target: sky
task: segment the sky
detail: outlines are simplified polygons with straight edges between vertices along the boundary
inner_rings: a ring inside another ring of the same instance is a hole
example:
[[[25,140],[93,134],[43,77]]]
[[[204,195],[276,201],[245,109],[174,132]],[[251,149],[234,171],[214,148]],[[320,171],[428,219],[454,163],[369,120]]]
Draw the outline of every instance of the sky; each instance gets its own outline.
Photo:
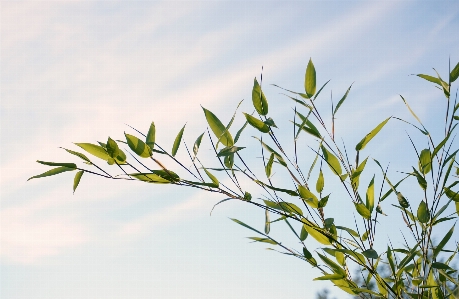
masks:
[[[263,73],[263,89],[270,104],[270,114],[278,125],[280,138],[292,154],[291,121],[295,104],[271,84],[302,92],[306,66],[310,58],[316,66],[318,86],[331,79],[317,104],[329,122],[330,96],[336,103],[352,83],[352,89],[336,120],[336,132],[350,149],[377,124],[391,115],[414,121],[398,95],[402,94],[432,134],[441,133],[445,98],[432,85],[411,74],[434,74],[433,67],[447,78],[449,57],[453,66],[459,61],[459,3],[455,1],[332,1],[234,2],[216,1],[94,2],[88,1],[50,2],[2,1],[1,5],[0,218],[0,298],[310,298],[328,284],[311,281],[321,274],[294,258],[266,250],[266,244],[252,244],[248,238],[255,234],[228,219],[236,218],[262,230],[265,212],[241,202],[229,201],[218,206],[210,216],[211,208],[224,197],[188,189],[107,179],[84,174],[76,193],[72,193],[73,173],[28,181],[29,177],[47,171],[35,160],[82,163],[58,147],[78,150],[72,142],[92,142],[123,138],[123,133],[136,134],[127,124],[146,133],[152,120],[156,123],[158,144],[170,150],[176,135],[186,122],[184,140],[189,147],[207,126],[200,104],[227,123],[239,102],[244,99],[232,128],[232,134],[245,123],[241,112],[252,113],[251,94],[254,78]],[[422,147],[426,140],[410,127],[392,120],[369,146],[366,153],[386,164],[390,163],[395,178],[415,164],[407,133]],[[329,209],[337,221],[348,221],[352,212],[338,187],[326,174],[326,186],[336,199]],[[258,134],[254,129],[246,128],[239,143],[247,148],[241,152],[260,174],[260,148],[251,136]],[[387,244],[387,240],[400,226],[398,212],[387,203],[383,208],[389,216],[382,221],[381,244]],[[199,156],[208,165],[216,167],[209,140],[204,137]],[[292,244],[291,232],[273,224],[272,234]],[[305,170],[315,154],[305,146],[299,154]],[[190,166],[183,143],[176,156]],[[257,192],[249,182],[242,182],[245,189]],[[164,159],[163,164],[174,169],[174,164]],[[282,183],[282,171],[277,168],[278,178]],[[299,139],[316,146],[312,139]],[[367,171],[377,173],[375,164]],[[115,169],[103,166],[118,175]]]

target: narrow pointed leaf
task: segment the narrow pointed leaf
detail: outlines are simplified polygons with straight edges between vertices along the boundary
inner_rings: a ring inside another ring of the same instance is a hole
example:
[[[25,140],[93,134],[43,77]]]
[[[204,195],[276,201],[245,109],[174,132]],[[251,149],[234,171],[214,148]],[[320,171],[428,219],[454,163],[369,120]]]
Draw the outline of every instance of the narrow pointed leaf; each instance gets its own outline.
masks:
[[[355,207],[357,211],[363,218],[367,219],[367,220],[371,218],[371,213],[369,209],[362,203],[355,203]]]
[[[377,259],[378,257],[378,256],[377,252],[373,249],[369,249],[362,252],[362,253],[365,257],[373,259]]]
[[[104,160],[107,161],[110,157],[103,147],[89,143],[74,143],[92,155]]]
[[[221,143],[226,146],[232,146],[234,143],[233,139],[229,131],[227,131],[225,127],[217,117],[210,111],[202,107],[203,110],[207,121],[212,131]]]
[[[423,174],[427,174],[431,169],[431,154],[429,149],[423,149],[420,154],[419,163],[419,169]]]
[[[258,130],[263,133],[268,133],[270,129],[268,125],[267,125],[262,121],[246,113],[242,113],[245,115],[247,121],[250,125]]]
[[[318,254],[319,256],[333,271],[334,272],[341,275],[346,275],[346,271],[337,264],[327,257],[326,256],[319,253]]]
[[[150,183],[167,184],[171,183],[171,180],[170,180],[165,177],[155,173],[133,173],[135,174],[130,174],[130,176],[142,181]]]
[[[432,160],[436,155],[443,147],[445,145],[451,134],[449,134],[435,147],[431,157]]]
[[[270,178],[272,173],[272,167],[274,160],[274,153],[271,153],[270,157],[265,167],[265,171],[267,178]]]
[[[338,226],[335,227],[338,229],[344,230],[346,231],[351,235],[355,237],[359,237],[358,233],[355,231],[346,227]]]
[[[242,132],[245,128],[247,126],[248,122],[246,121],[242,127],[238,131],[236,134],[234,141],[235,144],[238,140]]]
[[[317,277],[313,279],[314,281],[319,280],[337,280],[342,279],[346,276],[344,275],[335,273],[333,274],[327,274],[320,277]]]
[[[459,76],[459,64],[458,62],[452,71],[451,70],[450,77],[450,81],[451,83],[455,81]]]
[[[265,234],[269,234],[270,230],[270,223],[269,210],[267,209],[265,209]]]
[[[459,202],[459,193],[457,192],[455,192],[450,189],[446,187],[444,187],[445,193],[448,198],[456,202]]]
[[[437,84],[441,86],[441,80],[436,77],[435,77],[428,75],[422,74],[418,74],[417,76],[422,78],[433,83]]]
[[[91,162],[84,154],[74,151],[64,148],[62,149],[66,150],[69,153],[74,155],[80,158],[86,162],[88,164],[92,164]]]
[[[152,122],[150,126],[149,130],[146,137],[146,144],[151,148],[149,149],[154,149],[155,141],[156,130],[154,122]]]
[[[75,169],[77,167],[76,164],[72,163],[61,163],[49,162],[41,161],[37,160],[36,162],[37,162],[44,165],[51,166],[61,166],[69,168],[73,168]]]
[[[298,185],[298,190],[301,198],[309,205],[313,208],[318,208],[318,206],[319,202],[317,198],[309,189],[304,186],[300,185]]]
[[[304,223],[304,228],[308,233],[308,235],[312,236],[315,240],[324,245],[331,245],[330,239],[329,238],[326,234],[328,233],[324,230],[316,226],[312,227],[305,224]]]
[[[300,236],[300,240],[302,241],[306,240],[306,239],[308,235],[308,233],[304,227],[304,224],[301,229]]]
[[[177,135],[173,144],[172,150],[171,152],[172,156],[175,156],[177,152],[180,145],[184,130],[186,125],[184,125]]]
[[[260,242],[276,245],[279,244],[273,240],[269,238],[255,237],[247,237],[250,239],[254,240],[256,242]]]
[[[125,135],[128,145],[132,151],[141,157],[146,158],[150,157],[152,154],[151,148],[145,143],[143,141],[136,137],[132,135],[128,134],[125,133]]]
[[[257,137],[253,137],[258,140],[259,140],[262,145],[269,153],[273,153],[280,164],[284,166],[285,167],[287,167],[287,165],[286,163],[280,154],[279,154],[273,149],[262,141],[262,140]]]
[[[292,190],[279,188],[269,185],[257,180],[255,180],[255,182],[268,188],[273,190],[286,193],[292,196],[297,196],[300,195],[296,192]]]
[[[73,193],[75,193],[76,189],[78,186],[82,176],[84,172],[83,170],[79,171],[78,171],[75,176],[74,179],[73,189]]]
[[[258,114],[263,115],[267,115],[268,111],[268,103],[264,94],[256,78],[255,77],[252,92],[252,99],[253,105],[258,113]]]
[[[403,193],[398,192],[396,193],[397,197],[397,198],[401,207],[406,208],[410,207],[409,206],[409,204],[407,200],[402,194]]]
[[[306,117],[299,112],[297,111],[296,113],[300,118],[306,125],[301,128],[310,134],[318,138],[322,138],[321,137],[320,133],[315,125]],[[295,125],[299,126],[298,124]]]
[[[388,118],[382,122],[377,126],[360,141],[356,146],[356,150],[358,151],[363,150],[366,145],[367,145],[369,141],[375,137],[384,126],[391,118],[390,116],[389,118]]]
[[[227,168],[232,169],[234,164],[234,154],[229,154],[231,155],[225,156],[224,160],[224,164]]]
[[[306,95],[310,98],[315,95],[316,89],[316,73],[315,68],[311,59],[310,59],[308,63],[305,75],[305,83],[304,83]]]
[[[412,166],[414,176],[415,176],[419,184],[423,190],[426,190],[427,186],[427,183],[424,177],[413,167]]]
[[[109,137],[108,138],[106,145],[106,149],[109,156],[114,159],[119,155],[119,151],[120,151],[118,144],[114,140]]]
[[[196,157],[202,140],[204,133],[202,133],[196,140],[193,147],[193,151],[194,157]]]
[[[320,199],[318,204],[318,208],[323,208],[327,205],[330,194]]]
[[[400,96],[410,112],[413,116],[419,123],[419,124],[423,127],[424,131],[421,130],[422,133],[426,135],[428,135],[428,133],[426,129],[418,117],[411,108],[407,102],[403,97],[403,96],[400,95]]]
[[[233,154],[240,150],[244,149],[246,147],[242,147],[232,146],[230,147],[226,147],[221,150],[217,155],[217,157],[228,156]]]
[[[264,235],[264,234],[248,225],[243,222],[233,218],[229,218],[233,221],[239,224],[240,225],[252,230],[262,235]]]
[[[342,171],[341,165],[340,162],[337,157],[336,157],[323,146],[321,146],[322,151],[324,160],[326,161],[333,173],[334,173],[337,175],[341,175]]]
[[[316,183],[316,190],[319,194],[320,193],[323,191],[324,185],[324,178],[322,170],[320,170],[317,182]]]
[[[342,104],[347,97],[349,93],[352,86],[352,83],[351,85],[347,90],[345,94],[341,99],[336,106],[334,110],[333,115],[335,115]]]
[[[433,258],[437,257],[438,255],[444,247],[447,244],[451,237],[454,231],[454,224],[453,226],[446,234],[434,250],[433,253]]]
[[[373,176],[372,180],[371,180],[367,189],[366,198],[366,206],[370,212],[372,212],[374,208],[374,180],[375,176]]]
[[[29,178],[28,181],[35,178],[39,178],[46,177],[62,173],[68,171],[72,171],[76,169],[74,168],[70,168],[63,166],[59,166],[61,167],[57,167],[43,173],[39,175],[34,176]]]
[[[217,187],[219,186],[219,182],[218,179],[205,168],[204,169],[204,170],[209,178],[210,178],[213,184]]]

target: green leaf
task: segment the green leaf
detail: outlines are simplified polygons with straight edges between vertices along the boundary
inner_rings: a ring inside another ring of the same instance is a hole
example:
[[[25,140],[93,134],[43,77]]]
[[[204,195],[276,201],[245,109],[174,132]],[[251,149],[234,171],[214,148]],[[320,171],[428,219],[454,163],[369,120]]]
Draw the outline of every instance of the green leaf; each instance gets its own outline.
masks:
[[[298,193],[292,190],[279,188],[269,185],[257,180],[255,180],[255,182],[268,188],[273,190],[286,193],[292,196],[298,196]]]
[[[259,140],[262,145],[269,153],[273,153],[278,161],[282,166],[287,167],[287,165],[283,158],[273,149],[262,141],[262,140],[257,137],[253,137],[258,140]]]
[[[111,158],[116,159],[119,154],[120,149],[119,148],[117,144],[114,140],[109,137],[108,138],[106,145],[106,149],[108,154]]]
[[[265,171],[267,178],[270,178],[272,173],[272,167],[274,160],[274,153],[271,153],[270,157],[265,167]]]
[[[319,280],[336,280],[345,278],[345,275],[334,273],[336,274],[327,274],[320,277],[319,277],[313,279],[314,281]]]
[[[242,147],[232,146],[230,147],[226,147],[221,150],[217,155],[217,157],[227,156],[232,155],[238,151],[243,149],[246,147]]]
[[[418,117],[411,108],[405,99],[400,94],[400,96],[410,112],[413,116],[421,125],[424,130],[420,130],[419,128],[415,126],[417,128],[424,134],[426,135],[430,135],[429,134],[424,126]]]
[[[434,250],[433,253],[433,259],[435,259],[441,251],[446,244],[447,244],[453,233],[454,229],[454,224],[452,227],[446,234],[441,241]]]
[[[277,127],[274,121],[270,116],[269,118],[264,121],[265,124],[271,127],[273,127],[277,128]]]
[[[422,200],[418,206],[417,215],[418,220],[422,223],[427,223],[430,219],[430,214],[426,204],[424,200]]]
[[[49,162],[41,161],[37,160],[36,162],[37,162],[44,165],[51,166],[61,166],[69,168],[73,168],[73,169],[77,168],[76,164],[72,163],[61,163]]]
[[[374,207],[374,180],[375,176],[373,176],[373,177],[369,184],[366,195],[366,206],[370,212],[370,213],[373,211]]]
[[[175,156],[177,152],[180,145],[184,130],[186,125],[184,125],[177,135],[173,144],[172,150],[171,152],[172,156]]]
[[[179,179],[178,175],[173,172],[169,170],[168,171],[162,170],[155,170],[150,173],[138,173],[130,174],[130,176],[142,181],[150,183],[156,183],[165,184],[173,182],[180,180]]]
[[[301,229],[300,236],[300,240],[302,241],[306,240],[306,239],[308,235],[308,233],[304,227],[304,224]]]
[[[243,222],[233,218],[229,218],[233,221],[239,224],[240,225],[252,230],[262,235],[264,235],[264,234],[248,225],[244,223]]]
[[[346,271],[337,264],[327,257],[319,253],[318,254],[318,255],[332,270],[334,272],[337,274],[344,275],[344,276],[346,275]]]
[[[452,71],[451,70],[450,77],[450,81],[451,83],[455,81],[459,76],[459,64],[458,62]]]
[[[354,258],[359,264],[364,265],[365,265],[365,257],[361,254],[357,252],[351,250],[345,249],[335,249],[335,251],[341,252],[350,256]]]
[[[342,104],[347,97],[349,93],[352,86],[352,83],[351,85],[347,90],[343,97],[341,99],[336,106],[334,110],[333,115],[335,115]]]
[[[40,178],[55,175],[63,172],[76,170],[74,169],[76,168],[70,168],[63,166],[59,166],[61,167],[57,167],[43,173],[39,175],[34,176],[29,178],[28,181],[35,178]]]
[[[238,131],[236,134],[234,141],[235,144],[238,140],[242,132],[245,128],[247,126],[248,122],[246,121],[242,127]]]
[[[449,134],[435,147],[431,157],[433,159],[436,155],[443,147],[449,138],[451,134]],[[452,130],[451,131],[452,133]]]
[[[234,154],[229,154],[231,155],[225,156],[224,160],[224,164],[227,168],[232,169],[234,164]]]
[[[320,139],[321,137],[320,133],[318,130],[311,121],[309,121],[308,117],[306,117],[299,112],[297,111],[296,113],[305,124],[306,125],[300,125],[296,124],[296,126],[300,127],[303,130],[312,135]]]
[[[270,230],[270,223],[269,210],[267,209],[265,209],[265,233],[268,234],[269,234]]]
[[[277,245],[278,243],[269,238],[253,237],[247,237],[250,239],[254,240],[256,242],[261,242],[270,244]]]
[[[456,202],[459,202],[459,193],[453,191],[446,187],[444,187],[445,193],[447,197]]]
[[[368,239],[369,231],[366,231],[362,236],[362,241],[366,241]]]
[[[362,161],[355,171],[352,172],[351,177],[351,181],[354,188],[354,190],[358,190],[359,184],[359,180],[360,176],[364,169],[366,165],[368,158],[368,156],[366,159]]]
[[[423,190],[426,190],[427,188],[427,183],[424,177],[413,167],[412,166],[413,172],[413,174],[416,178],[419,184]]]
[[[410,207],[409,206],[409,204],[407,200],[402,194],[403,193],[397,192],[396,191],[397,198],[401,207],[406,208]]]
[[[154,149],[155,141],[155,137],[156,131],[154,122],[152,122],[150,126],[149,130],[146,137],[146,143],[152,150]]]
[[[439,85],[442,86],[441,82],[439,78],[428,75],[422,74],[418,74],[417,76],[422,78],[428,81]]]
[[[244,200],[249,201],[251,201],[252,197],[252,195],[248,192],[246,191],[244,194]]]
[[[456,209],[456,213],[459,217],[459,202],[455,202]]]
[[[324,160],[326,161],[333,173],[334,173],[337,175],[341,175],[342,171],[340,161],[330,152],[323,146],[321,146],[322,151]]]
[[[256,78],[254,78],[254,83],[252,91],[252,99],[253,105],[258,113],[258,114],[263,115],[267,115],[268,111],[268,103],[264,94]]]
[[[91,162],[84,154],[74,151],[64,148],[62,149],[66,150],[69,153],[74,155],[82,159],[83,160],[88,164],[92,164]]]
[[[386,216],[388,215],[383,212],[381,207],[379,203],[376,208],[376,212],[381,214],[385,216]]]
[[[290,213],[297,214],[302,216],[303,214],[302,210],[299,207],[292,203],[286,202],[279,202],[280,209],[288,213]]]
[[[194,157],[196,157],[202,140],[204,133],[202,133],[196,140],[193,147],[193,151]]]
[[[319,208],[323,208],[327,205],[328,201],[330,195],[328,195],[320,199],[319,204],[318,202],[318,206]]]
[[[309,205],[313,208],[318,208],[318,206],[319,202],[317,198],[309,189],[304,186],[300,185],[298,185],[298,189],[300,197]]]
[[[324,178],[322,170],[320,170],[318,178],[316,184],[316,190],[319,194],[320,193],[323,191],[324,185]]]
[[[79,171],[78,171],[75,176],[74,179],[73,189],[73,193],[75,193],[76,189],[78,186],[82,176],[84,172],[83,170]]]
[[[387,259],[388,261],[393,274],[395,274],[396,270],[395,268],[395,264],[393,258],[392,252],[389,246],[388,245],[387,254]]]
[[[431,154],[429,149],[423,149],[420,154],[419,163],[419,170],[422,172],[420,173],[427,174],[431,169]]]
[[[125,133],[125,135],[128,145],[134,153],[135,153],[141,157],[146,158],[150,157],[152,156],[152,152],[150,147],[146,145],[143,141],[136,137],[132,135],[128,134]]]
[[[218,179],[205,168],[204,169],[204,170],[209,178],[210,178],[212,182],[215,186],[215,188],[218,188],[219,187],[219,183]]]
[[[305,82],[304,84],[307,97],[310,98],[315,95],[316,89],[316,71],[311,59],[310,59],[308,63],[305,75]]]
[[[242,113],[245,115],[247,121],[250,125],[258,130],[263,133],[268,133],[270,129],[268,125],[267,125],[262,121],[246,113]]]
[[[357,211],[363,218],[367,219],[367,220],[371,218],[371,213],[369,209],[362,203],[354,203],[355,207]]]
[[[365,257],[373,259],[377,259],[378,257],[378,253],[373,249],[369,249],[362,252],[362,253]]]
[[[110,157],[107,153],[103,147],[89,143],[74,143],[92,155],[104,160],[107,161]]]
[[[308,234],[312,236],[315,240],[324,245],[331,245],[331,243],[329,237],[327,236],[329,233],[322,229],[316,226],[311,226],[304,224],[304,228],[308,233]]]
[[[384,126],[391,118],[390,116],[389,118],[388,118],[382,122],[377,126],[369,133],[357,144],[355,149],[358,151],[363,150],[364,148],[372,138],[374,138]]]
[[[230,133],[226,129],[225,127],[217,117],[210,111],[202,107],[203,110],[207,121],[209,125],[209,126],[215,135],[223,145],[228,146],[232,146],[234,143],[233,139]]]
[[[340,226],[336,226],[337,229],[345,230],[346,231],[351,235],[355,237],[359,237],[358,233],[355,231],[346,227]]]

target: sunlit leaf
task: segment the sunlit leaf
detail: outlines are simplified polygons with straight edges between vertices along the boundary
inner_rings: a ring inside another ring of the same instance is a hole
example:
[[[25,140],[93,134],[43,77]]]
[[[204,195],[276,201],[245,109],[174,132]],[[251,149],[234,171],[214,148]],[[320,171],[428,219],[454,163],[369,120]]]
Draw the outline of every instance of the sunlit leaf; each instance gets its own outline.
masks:
[[[417,215],[418,220],[422,223],[427,223],[430,219],[430,214],[426,204],[424,200],[422,200],[418,206]]]
[[[451,70],[450,77],[450,81],[451,83],[455,81],[459,76],[459,64],[458,62],[452,71]]]
[[[234,154],[229,154],[229,155],[224,157],[224,164],[227,168],[232,169],[234,164]]]
[[[74,155],[80,158],[85,161],[85,163],[89,164],[93,164],[91,162],[84,154],[74,151],[64,148],[62,149],[66,150],[69,153]]]
[[[346,275],[346,271],[341,267],[330,259],[324,255],[318,253],[318,255],[333,271],[334,272],[341,275]]]
[[[186,125],[184,125],[177,135],[174,141],[171,153],[173,157],[174,156],[175,156],[177,152],[180,145],[184,130]]]
[[[332,245],[328,236],[328,232],[316,226],[311,226],[304,224],[304,226],[303,226],[310,236],[312,236],[315,240],[324,245]]]
[[[221,150],[217,155],[217,157],[227,156],[232,155],[238,151],[243,149],[246,147],[242,147],[232,146],[230,147],[226,147]]]
[[[270,244],[277,245],[278,243],[269,238],[255,237],[247,237],[250,239],[254,240],[256,242],[261,242]]]
[[[54,175],[62,173],[62,172],[71,171],[75,170],[75,168],[70,168],[63,166],[59,166],[61,167],[57,167],[43,173],[42,174],[31,177],[27,180],[30,180],[36,178],[40,178]]]
[[[419,163],[419,169],[423,174],[427,174],[431,169],[431,154],[429,149],[423,149],[420,154]]]
[[[366,206],[370,212],[372,212],[374,207],[374,180],[375,176],[373,176],[372,180],[371,180],[367,189],[366,196]]]
[[[262,121],[254,117],[249,114],[245,113],[243,113],[245,116],[247,121],[250,125],[258,130],[263,133],[268,133],[270,130],[269,126],[267,125]]]
[[[456,202],[459,202],[459,193],[457,192],[455,192],[446,187],[444,187],[445,193],[448,198]]]
[[[318,130],[310,120],[299,112],[297,110],[296,113],[304,123],[303,125],[294,124],[297,126],[302,128],[301,129],[314,136],[318,138],[321,138],[320,132]]]
[[[417,74],[417,76],[422,78],[433,83],[437,84],[441,86],[441,82],[439,78],[428,75],[422,74]]]
[[[202,133],[196,140],[193,147],[193,151],[194,157],[196,157],[202,140],[204,133]]]
[[[320,277],[317,277],[313,279],[314,281],[319,280],[334,280],[341,279],[345,277],[345,275],[334,273],[336,274],[327,274]]]
[[[403,193],[397,192],[396,194],[400,205],[404,208],[408,208],[409,206],[409,204],[407,200],[402,194]]]
[[[366,241],[367,240],[369,235],[369,231],[366,231],[362,236],[362,241]]]
[[[366,145],[367,145],[369,141],[375,137],[384,126],[391,118],[390,116],[389,118],[388,118],[382,122],[377,126],[369,133],[357,144],[355,149],[358,151],[363,150]]]
[[[274,153],[271,153],[270,157],[265,167],[265,171],[267,178],[270,178],[272,173],[272,167],[274,160]]]
[[[315,95],[316,89],[316,73],[315,68],[311,59],[310,59],[308,63],[305,75],[305,81],[304,85],[306,94],[308,98],[310,98]]]
[[[337,229],[345,230],[346,231],[351,235],[355,237],[359,237],[358,233],[355,231],[346,227],[340,226],[336,226]]]
[[[324,178],[322,170],[320,170],[318,178],[316,184],[316,190],[319,194],[320,193],[323,191],[324,185]]]
[[[92,155],[104,160],[107,161],[110,157],[103,147],[89,143],[74,143]]]
[[[301,197],[305,202],[313,208],[318,208],[318,206],[319,202],[317,198],[309,189],[304,186],[300,185],[298,185],[298,190]]]
[[[333,173],[338,174],[336,175],[341,175],[342,171],[340,162],[337,157],[336,157],[323,146],[321,146],[322,151],[324,160],[326,161]]]
[[[265,124],[271,127],[273,127],[277,128],[277,127],[274,121],[270,116],[269,118],[264,121]]]
[[[74,179],[73,189],[73,193],[75,193],[75,191],[78,186],[82,176],[84,172],[83,170],[79,171],[78,171],[75,176]]]
[[[238,131],[236,134],[234,141],[235,144],[238,140],[242,132],[245,128],[247,126],[248,122],[246,121],[242,127]]]
[[[333,112],[333,115],[335,115],[342,104],[347,97],[349,93],[352,86],[352,83],[350,87],[349,87],[344,95],[338,103],[335,108]]]
[[[300,236],[300,240],[302,241],[306,240],[306,239],[308,235],[308,233],[304,227],[304,224],[301,229]]]
[[[179,179],[178,175],[171,171],[160,170],[156,170],[149,173],[138,173],[130,174],[130,176],[142,181],[150,183],[156,183],[165,184],[173,182],[180,180]]]
[[[255,77],[252,92],[252,99],[253,105],[258,113],[261,115],[267,115],[268,111],[268,103],[264,94],[256,78]]]
[[[219,183],[218,179],[205,168],[204,169],[204,170],[209,178],[210,178],[212,182],[215,186],[217,189],[219,185]]]
[[[106,149],[108,154],[111,158],[115,159],[118,157],[120,150],[118,144],[114,140],[109,137],[108,138],[106,145]]]
[[[320,199],[318,205],[319,208],[323,208],[327,205],[330,194]]]
[[[210,111],[202,107],[203,110],[207,121],[209,125],[209,126],[215,135],[223,145],[228,146],[232,146],[234,143],[233,139],[230,133],[226,129],[225,127],[217,117]]]
[[[363,218],[367,219],[367,220],[371,218],[371,213],[369,209],[362,203],[354,203],[355,207],[357,211]]]
[[[72,163],[61,163],[49,162],[41,161],[37,160],[36,162],[37,162],[44,165],[51,166],[61,166],[69,168],[73,168],[75,169],[77,167],[76,164]]]
[[[141,157],[146,158],[150,157],[152,154],[151,148],[144,143],[143,141],[136,137],[132,135],[128,134],[125,133],[126,140],[128,145],[131,149],[133,151],[138,155]]]
[[[359,184],[359,180],[360,176],[364,169],[366,165],[368,158],[367,156],[367,158],[363,160],[357,168],[352,172],[351,177],[351,181],[354,188],[354,190],[358,190]]]
[[[149,149],[154,149],[155,141],[156,130],[154,122],[152,122],[150,126],[149,130],[146,137],[146,144],[151,148]]]
[[[262,140],[257,137],[253,137],[258,140],[259,140],[262,145],[269,153],[273,153],[280,164],[284,166],[285,167],[287,167],[287,165],[286,163],[280,154],[279,154],[273,149],[262,141]]]

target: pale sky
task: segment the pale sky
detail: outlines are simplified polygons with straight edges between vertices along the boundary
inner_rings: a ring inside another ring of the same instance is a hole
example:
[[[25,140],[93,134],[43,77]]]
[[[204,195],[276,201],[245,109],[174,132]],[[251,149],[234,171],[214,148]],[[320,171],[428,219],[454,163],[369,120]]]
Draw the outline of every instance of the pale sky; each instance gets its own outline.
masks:
[[[233,137],[244,121],[242,112],[252,112],[251,93],[254,77],[259,77],[263,65],[263,89],[269,101],[271,114],[282,133],[291,134],[292,109],[296,105],[271,84],[302,92],[306,65],[311,57],[315,65],[319,86],[331,79],[318,103],[328,120],[331,90],[335,104],[354,81],[353,87],[338,116],[336,130],[350,149],[378,123],[392,115],[414,121],[398,95],[402,94],[432,133],[441,132],[438,114],[444,114],[444,97],[429,83],[409,74],[434,74],[433,66],[447,79],[449,56],[454,67],[459,60],[459,3],[455,1],[373,1],[233,2],[215,1],[73,2],[1,1],[1,128],[0,285],[0,298],[310,298],[327,284],[311,281],[321,274],[299,260],[267,250],[265,244],[251,244],[247,238],[256,235],[227,219],[236,218],[262,230],[265,212],[240,202],[228,202],[217,207],[210,218],[209,211],[222,197],[193,190],[125,181],[112,181],[84,174],[76,193],[72,195],[73,173],[25,182],[30,177],[49,169],[35,160],[83,163],[58,147],[77,149],[71,142],[92,142],[123,138],[123,132],[135,134],[125,123],[146,132],[151,121],[155,121],[158,143],[169,150],[178,131],[187,122],[184,139],[190,147],[207,126],[200,105],[210,109],[226,124],[240,100],[244,99],[233,128]],[[413,154],[405,130],[420,144],[426,141],[410,127],[391,121],[365,152],[387,165],[390,161],[394,177],[401,176],[397,171],[410,171]],[[383,207],[389,216],[381,220],[380,244],[386,244],[388,236],[401,227],[398,211],[389,206],[396,201],[390,197]],[[248,127],[239,141],[245,157],[255,165],[259,165],[260,148],[250,136],[258,134]],[[349,199],[341,199],[331,180],[326,188],[335,195],[329,211],[338,220],[350,220]],[[289,229],[272,224],[272,235],[297,247]],[[206,138],[200,149],[201,156],[212,168],[211,146]],[[303,160],[313,159],[315,155],[306,148],[301,154]],[[177,156],[189,164],[183,143]],[[378,169],[372,164],[365,185]],[[309,238],[311,249],[318,246]],[[287,144],[292,138],[282,135]]]

